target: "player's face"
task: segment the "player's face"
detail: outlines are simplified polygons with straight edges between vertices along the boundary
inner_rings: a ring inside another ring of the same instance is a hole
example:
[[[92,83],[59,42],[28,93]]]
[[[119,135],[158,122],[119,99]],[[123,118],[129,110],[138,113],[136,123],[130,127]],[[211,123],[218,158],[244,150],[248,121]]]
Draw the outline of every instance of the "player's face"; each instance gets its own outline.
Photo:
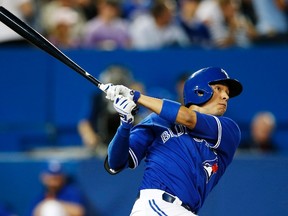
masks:
[[[43,174],[42,177],[42,181],[45,186],[50,190],[57,190],[61,188],[64,183],[65,179],[66,178],[62,175],[57,175]]]
[[[227,103],[229,98],[229,88],[226,86],[222,84],[215,84],[210,86],[212,87],[214,93],[213,94],[212,98],[206,103],[204,104],[202,108],[206,111],[203,111],[207,114],[213,114],[211,115],[221,116],[226,112],[228,103],[227,105]]]

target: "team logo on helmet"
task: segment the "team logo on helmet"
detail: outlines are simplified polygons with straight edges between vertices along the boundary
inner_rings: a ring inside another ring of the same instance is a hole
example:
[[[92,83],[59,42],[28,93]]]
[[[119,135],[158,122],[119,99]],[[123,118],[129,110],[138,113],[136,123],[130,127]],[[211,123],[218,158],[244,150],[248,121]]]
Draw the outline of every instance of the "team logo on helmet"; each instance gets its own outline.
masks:
[[[217,157],[213,160],[207,160],[202,163],[206,176],[206,184],[207,184],[213,175],[217,173],[218,169],[218,161]]]

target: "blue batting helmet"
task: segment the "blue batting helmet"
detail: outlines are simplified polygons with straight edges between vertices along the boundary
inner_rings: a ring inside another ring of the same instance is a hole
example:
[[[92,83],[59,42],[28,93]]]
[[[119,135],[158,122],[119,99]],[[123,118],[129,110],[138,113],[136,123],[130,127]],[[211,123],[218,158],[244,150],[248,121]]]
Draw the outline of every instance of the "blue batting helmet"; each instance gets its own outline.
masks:
[[[184,102],[185,106],[192,104],[199,105],[203,104],[208,101],[212,97],[213,93],[213,88],[209,85],[220,83],[228,86],[229,90],[229,97],[231,98],[236,96],[241,93],[243,88],[241,84],[238,80],[229,78],[229,77],[226,71],[220,68],[216,67],[208,67],[199,70],[195,72],[189,77],[185,83],[184,88],[183,97],[184,95]]]

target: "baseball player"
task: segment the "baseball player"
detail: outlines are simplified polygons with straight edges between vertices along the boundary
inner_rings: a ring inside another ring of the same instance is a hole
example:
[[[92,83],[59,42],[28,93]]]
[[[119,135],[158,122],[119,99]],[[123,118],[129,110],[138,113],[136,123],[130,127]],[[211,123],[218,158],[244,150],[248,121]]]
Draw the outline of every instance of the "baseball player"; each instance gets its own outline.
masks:
[[[218,182],[231,162],[241,137],[240,129],[235,122],[229,118],[223,116],[227,108],[229,98],[239,95],[242,91],[242,86],[240,82],[230,78],[223,69],[215,67],[208,67],[193,73],[186,81],[184,87],[184,105],[170,100],[153,98],[132,90],[124,86],[107,84],[101,87],[106,90],[107,98],[114,101],[114,107],[120,115],[121,123],[115,135],[108,148],[108,155],[105,162],[105,168],[111,174],[115,174],[126,168],[135,169],[143,159],[146,163],[143,179],[139,188],[139,192],[130,216],[151,216],[156,215],[163,216],[182,215],[180,216],[196,215],[210,192]],[[153,112],[137,125],[132,126],[134,117],[131,113],[137,105],[142,105]]]

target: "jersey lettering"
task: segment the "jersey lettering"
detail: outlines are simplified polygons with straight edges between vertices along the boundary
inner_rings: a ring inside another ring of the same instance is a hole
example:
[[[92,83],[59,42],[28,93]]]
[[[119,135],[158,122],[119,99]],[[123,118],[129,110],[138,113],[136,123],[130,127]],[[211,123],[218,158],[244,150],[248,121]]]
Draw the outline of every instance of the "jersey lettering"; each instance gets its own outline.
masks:
[[[170,135],[168,131],[164,131],[161,135],[162,142],[164,143],[170,139]]]
[[[162,131],[161,138],[163,143],[167,142],[171,137],[179,137],[183,135],[183,134],[187,134],[187,132],[186,127],[185,127],[181,125],[174,125],[174,127],[173,128],[169,128],[163,132]]]

